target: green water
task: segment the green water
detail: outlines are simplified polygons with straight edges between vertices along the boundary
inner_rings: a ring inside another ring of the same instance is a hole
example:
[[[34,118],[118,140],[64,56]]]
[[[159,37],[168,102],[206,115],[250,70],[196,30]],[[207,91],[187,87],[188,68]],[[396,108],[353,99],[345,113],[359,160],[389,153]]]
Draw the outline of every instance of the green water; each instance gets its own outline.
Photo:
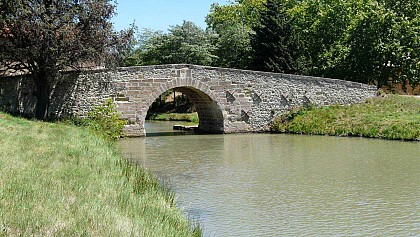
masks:
[[[143,138],[122,140],[119,144],[128,158],[133,160],[159,176],[169,184],[177,194],[178,205],[192,218],[198,220],[203,226],[205,236],[420,236],[420,143],[378,140],[372,139],[290,135],[258,134],[169,136],[173,123],[167,122],[153,123],[145,125],[149,135],[156,135],[162,131],[164,136],[154,136]]]

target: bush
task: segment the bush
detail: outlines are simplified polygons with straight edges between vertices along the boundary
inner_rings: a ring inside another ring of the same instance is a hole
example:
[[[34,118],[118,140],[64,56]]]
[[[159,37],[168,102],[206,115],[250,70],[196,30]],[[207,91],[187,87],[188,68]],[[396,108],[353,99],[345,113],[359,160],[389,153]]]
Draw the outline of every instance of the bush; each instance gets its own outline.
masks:
[[[119,119],[120,113],[115,110],[115,106],[113,102],[111,97],[110,99],[106,100],[103,105],[96,107],[87,114],[87,118],[79,119],[72,119],[71,122],[76,125],[88,127],[89,128],[99,135],[111,139],[117,139],[123,136],[122,130],[127,121]]]

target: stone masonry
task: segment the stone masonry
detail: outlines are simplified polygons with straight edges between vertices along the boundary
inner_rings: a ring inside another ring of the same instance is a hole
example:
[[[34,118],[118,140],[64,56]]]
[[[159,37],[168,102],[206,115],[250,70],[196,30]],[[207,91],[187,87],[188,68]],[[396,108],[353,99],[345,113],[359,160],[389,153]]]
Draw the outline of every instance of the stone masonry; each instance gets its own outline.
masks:
[[[277,116],[295,107],[310,103],[318,105],[345,104],[361,103],[368,98],[376,95],[377,91],[375,86],[340,80],[294,75],[219,68],[191,65],[162,65],[152,66],[120,68],[116,70],[103,70],[66,74],[59,78],[53,83],[52,100],[50,112],[52,117],[61,118],[71,116],[83,116],[95,106],[100,105],[109,98],[113,99],[122,118],[129,121],[124,130],[127,136],[145,136],[144,122],[148,109],[158,96],[168,90],[174,88],[178,91],[184,93],[196,106],[200,121],[199,128],[202,132],[218,133],[259,132],[268,131],[270,122]],[[0,109],[7,112],[29,116],[33,114],[36,100],[33,83],[30,76],[0,77]]]

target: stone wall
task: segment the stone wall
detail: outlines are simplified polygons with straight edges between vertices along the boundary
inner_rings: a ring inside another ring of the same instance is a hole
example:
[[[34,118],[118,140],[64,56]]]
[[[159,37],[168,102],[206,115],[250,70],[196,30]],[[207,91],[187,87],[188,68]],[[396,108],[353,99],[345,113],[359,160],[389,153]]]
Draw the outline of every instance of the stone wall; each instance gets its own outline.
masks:
[[[114,85],[113,80],[106,72],[98,73],[72,74],[65,74],[55,80],[52,86],[50,113],[51,118],[63,118],[71,116],[83,116],[95,106],[103,104],[107,98],[114,97],[117,93],[117,89]],[[18,114],[32,118],[35,113],[36,95],[35,85],[30,75],[22,75],[20,76],[0,78],[0,110],[14,114]]]
[[[195,104],[199,114],[200,122],[199,129],[206,132],[223,133],[268,131],[270,123],[274,117],[287,111],[294,107],[309,103],[320,105],[361,103],[368,98],[376,95],[376,87],[363,84],[339,80],[293,75],[260,72],[189,65],[163,65],[155,66],[121,68],[114,71],[94,71],[77,74],[66,74],[56,80],[53,86],[51,112],[52,117],[83,116],[94,106],[100,105],[108,98],[113,98],[118,109],[129,123],[126,127],[126,134],[134,136],[144,135],[144,120],[150,106],[159,95],[168,90],[174,88],[178,91],[182,92]],[[0,78],[0,109],[8,112],[29,115],[34,114],[34,106],[36,99],[33,83],[27,75],[14,77]]]

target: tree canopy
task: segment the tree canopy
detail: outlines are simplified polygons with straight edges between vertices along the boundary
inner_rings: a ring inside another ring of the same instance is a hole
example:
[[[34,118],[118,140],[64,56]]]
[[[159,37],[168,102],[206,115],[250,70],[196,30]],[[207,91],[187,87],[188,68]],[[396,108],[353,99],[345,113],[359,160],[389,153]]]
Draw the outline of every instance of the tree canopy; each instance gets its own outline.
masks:
[[[165,33],[157,31],[146,30],[140,35],[139,40],[138,48],[134,51],[133,55],[126,60],[126,65],[141,65],[164,64],[174,64],[181,63],[205,65],[211,65],[216,56],[213,54],[214,48],[212,44],[212,39],[213,35],[197,26],[193,23],[185,20],[182,25],[177,25],[170,27],[169,32]]]
[[[40,119],[48,118],[49,101],[51,90],[50,86],[51,80],[63,70],[80,69],[85,67],[108,66],[118,64],[123,53],[130,47],[130,43],[133,39],[133,27],[126,31],[115,32],[110,20],[115,14],[115,6],[111,0],[2,0],[0,4],[0,67],[2,71],[25,71],[31,73],[35,79],[37,101],[36,110],[36,117]]]
[[[368,5],[366,8],[359,16],[357,24],[349,30],[349,36],[346,42],[349,49],[343,64],[348,70],[344,79],[371,83],[375,83],[379,87],[399,83],[403,85],[409,84],[413,86],[420,84],[420,5],[419,1],[386,1],[379,1],[374,5]]]
[[[217,59],[214,63],[215,66],[236,68],[251,68],[251,35],[253,32],[253,27],[256,27],[259,23],[259,17],[260,11],[264,6],[265,0],[236,0],[224,5],[214,4],[211,6],[210,13],[206,16],[206,21],[208,25],[208,29],[217,34],[217,39],[213,41],[216,47],[215,54],[217,55]]]
[[[252,28],[255,32],[252,36],[251,40],[252,52],[252,63],[251,68],[257,70],[288,73],[295,73],[300,72],[300,62],[303,55],[301,48],[301,43],[298,35],[295,31],[292,18],[290,16],[286,11],[287,9],[283,0],[268,0],[264,7],[260,11],[259,24]]]
[[[268,0],[267,5],[261,0],[236,0],[221,6],[216,4],[212,6],[206,20],[209,28],[219,35],[215,45],[218,58],[216,66],[256,69],[270,71],[280,71],[317,76],[329,77],[375,84],[379,87],[395,83],[410,84],[414,86],[420,84],[420,48],[419,44],[420,26],[420,2],[416,0],[397,1],[391,0],[344,0],[338,1],[328,0],[324,1],[316,0]]]

